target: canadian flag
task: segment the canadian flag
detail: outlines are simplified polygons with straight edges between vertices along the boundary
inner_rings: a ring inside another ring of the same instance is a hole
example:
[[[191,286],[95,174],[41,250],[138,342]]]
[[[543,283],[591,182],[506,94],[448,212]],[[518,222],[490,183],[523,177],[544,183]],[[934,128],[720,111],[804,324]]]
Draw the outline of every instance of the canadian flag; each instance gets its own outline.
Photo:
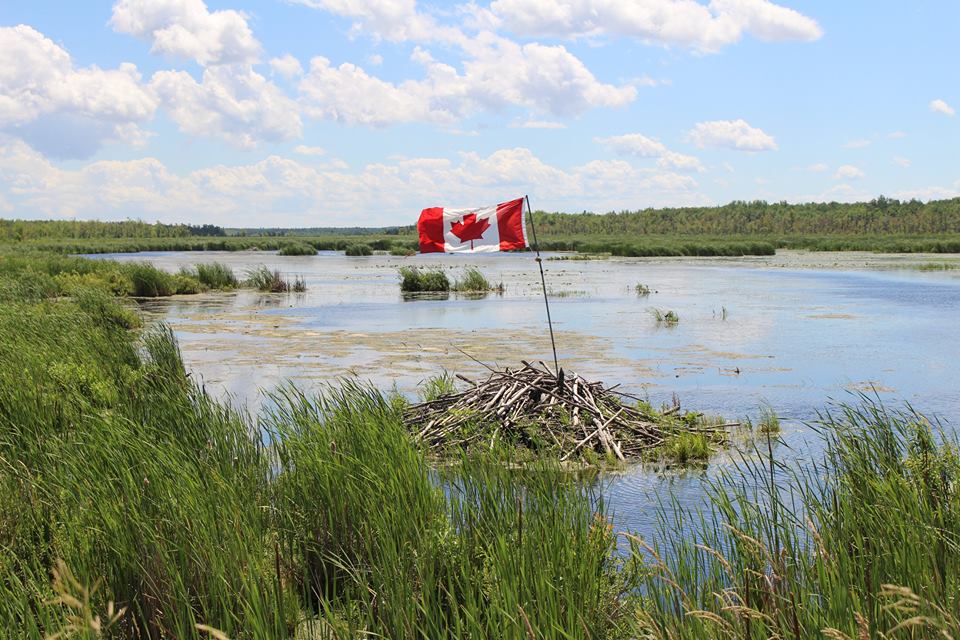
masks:
[[[527,246],[523,221],[523,198],[499,204],[477,208],[464,208],[452,209],[440,207],[427,208],[422,211],[417,225],[421,253],[442,252],[452,253],[493,252],[521,249]]]

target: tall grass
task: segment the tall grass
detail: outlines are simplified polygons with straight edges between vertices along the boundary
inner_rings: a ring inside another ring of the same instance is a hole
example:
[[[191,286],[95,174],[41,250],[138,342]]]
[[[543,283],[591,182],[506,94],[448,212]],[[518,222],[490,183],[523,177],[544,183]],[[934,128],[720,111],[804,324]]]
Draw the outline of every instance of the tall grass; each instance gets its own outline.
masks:
[[[286,279],[279,270],[272,270],[263,265],[248,271],[245,284],[262,292],[280,293],[289,292],[302,292],[306,290],[306,285],[304,279],[297,275],[292,282]]]
[[[345,249],[345,255],[352,257],[370,256],[373,252],[372,248],[370,245],[362,243],[348,245]]]
[[[317,251],[315,247],[310,244],[303,242],[292,242],[281,247],[278,253],[282,256],[303,256],[316,255]]]
[[[172,274],[145,262],[122,263],[110,260],[93,260],[86,258],[28,252],[20,254],[0,254],[0,290],[5,290],[7,296],[13,299],[29,300],[72,295],[95,287],[109,294],[139,297],[162,297],[177,294],[197,293],[204,289],[230,289],[239,284],[231,269],[222,263],[203,264],[181,269],[179,273]]]
[[[619,626],[629,624],[629,615],[620,598],[625,588],[613,552],[614,539],[603,516],[603,506],[583,485],[564,479],[558,470],[545,467],[522,476],[481,460],[468,460],[444,482],[446,492],[430,480],[429,470],[407,436],[396,412],[378,393],[348,387],[314,400],[288,390],[277,397],[270,421],[280,445],[279,512],[284,516],[282,545],[294,549],[291,569],[333,628],[348,638],[363,633],[394,637],[452,638],[469,637],[528,638],[531,628],[551,637],[564,631],[575,637],[611,637]]]
[[[198,293],[201,288],[200,283],[194,276],[182,274],[170,274],[148,263],[129,263],[121,265],[121,271],[130,279],[130,294],[137,297],[163,297],[178,294],[187,294]]]
[[[956,440],[910,409],[892,413],[866,399],[860,407],[841,407],[836,414],[825,416],[818,427],[827,447],[823,462],[788,467],[772,459],[775,437],[768,432],[767,443],[709,484],[703,505],[687,508],[669,500],[661,513],[660,528],[651,542],[633,538],[634,555],[648,568],[640,609],[645,638],[915,638],[956,637],[960,629],[960,466]]]
[[[672,327],[677,325],[679,322],[679,316],[674,310],[664,310],[657,308],[650,308],[649,312],[656,322],[660,324]]]
[[[504,288],[503,283],[493,284],[486,278],[480,270],[475,267],[467,267],[464,271],[463,275],[455,279],[452,289],[459,292],[471,292],[475,293],[495,291],[503,294]]]
[[[451,286],[447,275],[441,268],[425,269],[409,266],[405,266],[398,270],[401,277],[400,287],[402,292],[444,292],[449,291]]]
[[[416,255],[417,251],[415,248],[408,245],[393,245],[389,250],[389,254],[392,256],[402,256],[407,257],[411,256]]]
[[[181,269],[181,274],[195,278],[200,284],[209,289],[220,290],[228,290],[240,286],[240,282],[234,273],[231,267],[220,262],[206,263],[202,263],[198,264],[191,268],[187,268]]]
[[[110,638],[206,638],[209,630],[233,638],[330,637],[529,638],[531,634],[585,638],[622,637],[631,622],[626,574],[621,573],[603,503],[589,486],[548,465],[521,474],[482,460],[466,460],[455,474],[437,476],[406,434],[396,401],[350,381],[312,397],[290,386],[278,389],[257,421],[212,399],[186,376],[173,335],[161,326],[135,343],[130,333],[64,299],[0,309],[0,390],[0,628],[16,637],[40,639],[57,634],[97,637],[94,627],[110,625]]]
[[[618,556],[614,531],[594,477],[575,475],[543,462],[519,468],[480,456],[462,459],[455,468],[433,469],[403,427],[400,401],[350,380],[312,395],[287,385],[273,393],[264,412],[255,417],[212,398],[187,375],[173,334],[162,326],[138,335],[129,331],[127,309],[98,285],[76,286],[74,295],[0,304],[0,636],[34,639],[62,636],[123,638],[465,638],[913,638],[958,637],[960,623],[960,444],[911,409],[893,413],[865,399],[860,407],[842,407],[815,426],[826,447],[822,459],[787,466],[775,458],[781,444],[773,433],[708,484],[702,504],[685,507],[667,497],[654,535],[645,542],[625,531],[631,553]],[[16,276],[39,282],[50,274],[27,267]]]

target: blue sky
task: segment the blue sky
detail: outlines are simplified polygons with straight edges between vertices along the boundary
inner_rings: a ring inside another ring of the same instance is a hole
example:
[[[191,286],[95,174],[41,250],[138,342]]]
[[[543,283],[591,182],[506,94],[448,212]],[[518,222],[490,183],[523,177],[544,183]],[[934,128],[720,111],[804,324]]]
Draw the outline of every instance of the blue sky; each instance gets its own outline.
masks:
[[[477,206],[529,194],[536,208],[596,211],[723,203],[733,200],[848,201],[884,196],[927,199],[959,196],[960,90],[957,2],[706,0],[478,0],[474,2],[420,3],[410,0],[124,0],[76,3],[6,0],[0,6],[0,217],[126,219],[205,222],[234,226],[322,226],[410,224],[425,206]]]

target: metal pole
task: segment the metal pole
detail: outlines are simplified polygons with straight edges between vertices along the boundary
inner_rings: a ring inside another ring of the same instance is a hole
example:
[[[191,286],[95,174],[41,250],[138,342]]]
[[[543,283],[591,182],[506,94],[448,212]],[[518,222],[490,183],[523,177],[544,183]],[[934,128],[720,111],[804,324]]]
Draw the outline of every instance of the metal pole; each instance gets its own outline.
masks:
[[[532,214],[532,210],[530,206],[529,198],[526,194],[524,198],[526,202],[527,210],[533,235],[534,245],[534,249],[536,253],[536,261],[539,267],[541,278],[542,287],[548,322],[550,338],[555,366],[555,373],[559,376],[559,367],[553,329],[545,281],[545,277],[541,258]]]

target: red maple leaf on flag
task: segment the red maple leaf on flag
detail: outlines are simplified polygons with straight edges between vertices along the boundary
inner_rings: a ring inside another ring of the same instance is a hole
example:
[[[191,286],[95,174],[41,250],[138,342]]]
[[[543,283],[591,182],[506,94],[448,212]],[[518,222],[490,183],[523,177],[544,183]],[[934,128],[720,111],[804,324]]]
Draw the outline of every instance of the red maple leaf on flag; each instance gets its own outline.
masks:
[[[462,243],[468,241],[481,240],[486,230],[490,227],[490,223],[487,218],[478,220],[475,213],[471,213],[463,216],[462,221],[454,222],[451,226],[451,231]]]

